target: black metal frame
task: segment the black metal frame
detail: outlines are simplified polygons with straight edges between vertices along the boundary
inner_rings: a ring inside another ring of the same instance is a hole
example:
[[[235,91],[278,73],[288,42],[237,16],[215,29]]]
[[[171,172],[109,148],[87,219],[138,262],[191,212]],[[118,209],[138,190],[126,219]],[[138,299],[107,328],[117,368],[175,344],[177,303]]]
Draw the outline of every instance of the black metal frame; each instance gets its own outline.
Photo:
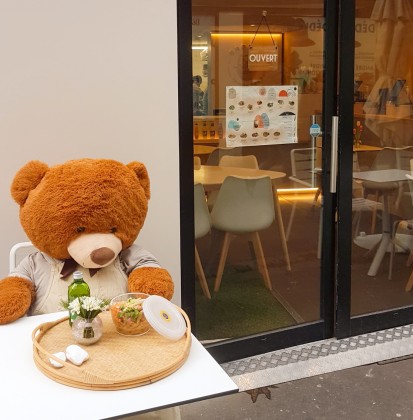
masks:
[[[340,61],[339,86],[339,148],[339,180],[338,218],[337,275],[337,319],[335,335],[339,338],[347,337],[398,326],[413,323],[413,307],[411,306],[351,317],[351,254],[352,238],[349,234],[352,230],[351,216],[352,212],[351,206],[352,186],[352,142],[347,140],[352,138],[353,116],[354,57],[355,15],[355,0],[339,0],[340,7],[339,12],[339,28],[346,28],[339,33],[339,57]]]
[[[178,48],[179,82],[180,185],[181,225],[181,257],[182,307],[188,314],[193,325],[195,325],[195,290],[193,208],[193,151],[188,140],[192,138],[192,108],[190,99],[192,95],[191,75],[192,71],[191,54],[191,0],[177,0],[178,14]],[[330,281],[322,281],[321,290],[321,315],[326,318],[316,322],[233,340],[228,340],[206,346],[207,350],[220,362],[234,360],[313,341],[319,340],[332,336],[334,325],[333,315],[334,289]],[[324,229],[322,266],[322,279],[331,279],[334,267],[328,255],[334,247],[334,212],[331,208],[335,201],[327,196],[324,202],[323,215],[324,225],[330,227]],[[326,33],[326,57],[325,82],[329,89],[335,89],[336,81],[329,74],[335,74],[336,62],[336,24],[327,24]],[[329,20],[334,19],[337,13],[335,1],[326,1],[326,15]],[[324,97],[325,115],[332,115],[336,105],[334,100]],[[329,133],[331,129],[329,122],[332,118],[324,118],[323,133]],[[325,145],[325,154],[329,152],[329,146]],[[328,176],[324,185],[328,188]],[[197,330],[193,328],[195,335]]]
[[[335,325],[335,313],[334,315],[336,297],[335,295],[336,291],[334,282],[330,280],[335,278],[335,262],[336,238],[335,221],[336,195],[329,193],[330,189],[331,132],[332,124],[332,117],[336,115],[337,105],[337,96],[333,93],[337,91],[337,83],[338,55],[337,49],[338,31],[338,5],[336,0],[327,0],[324,2],[325,12],[325,33],[324,40],[325,62],[323,94],[323,129],[322,160],[323,176],[322,180],[323,200],[323,226],[322,245],[320,290],[321,316],[325,323],[325,337],[331,337],[334,335]]]
[[[205,347],[220,362],[225,362],[335,336],[339,338],[413,322],[413,307],[406,308],[358,317],[350,318],[351,274],[351,222],[352,149],[350,143],[342,140],[339,144],[339,160],[338,195],[329,193],[330,186],[331,120],[339,112],[339,139],[346,139],[352,136],[353,116],[353,89],[355,4],[354,0],[325,0],[325,61],[323,107],[323,177],[322,181],[323,195],[323,232],[322,245],[320,303],[321,317],[320,321],[238,339],[222,341]],[[195,335],[195,283],[194,250],[193,177],[192,114],[192,62],[191,58],[192,22],[191,0],[177,0],[178,22],[179,108],[180,184],[181,261],[182,307],[189,315]],[[337,204],[338,208],[337,234],[335,221]],[[346,30],[339,33],[340,26]],[[340,61],[340,72],[338,67]]]
[[[178,14],[178,53],[179,75],[179,105],[180,161],[181,249],[182,306],[189,316],[192,323],[195,327],[195,310],[194,306],[195,298],[194,242],[193,219],[193,172],[192,143],[187,140],[192,138],[192,109],[190,99],[192,95],[191,76],[192,72],[191,53],[191,0],[177,0]],[[321,339],[332,336],[334,327],[333,307],[334,301],[334,288],[330,281],[322,281],[321,290],[321,313],[324,319],[311,323],[267,333],[221,342],[206,346],[207,350],[220,362],[230,361]],[[323,210],[323,218],[325,226],[330,226],[324,229],[322,267],[321,279],[330,279],[333,274],[334,266],[328,256],[334,246],[334,212],[332,208],[334,201],[330,197],[326,197]],[[336,91],[336,81],[334,77],[337,62],[336,53],[336,47],[337,29],[335,24],[327,24],[325,40],[326,44],[326,56],[325,83],[330,91]],[[334,20],[337,13],[335,1],[326,1],[326,12],[327,20]],[[333,111],[336,107],[335,99],[324,97],[325,115],[333,115]],[[324,118],[323,132],[329,137],[331,118]],[[325,145],[325,154],[329,152],[329,146]],[[324,185],[328,188],[328,176]],[[195,335],[197,330],[193,328]]]
[[[338,216],[337,233],[339,240],[337,244],[337,271],[336,275],[337,289],[337,314],[336,335],[340,337],[347,336],[350,329],[351,279],[351,257],[352,237],[348,232],[352,232],[351,217],[352,211],[351,207],[352,187],[352,142],[347,139],[352,139],[353,115],[353,90],[348,88],[353,85],[354,74],[355,4],[354,0],[347,1],[339,0],[339,27],[346,29],[340,31],[338,44],[340,65],[339,82],[339,102],[338,106],[339,112],[339,149],[338,186]]]
[[[177,0],[178,54],[178,100],[179,122],[179,143],[180,197],[180,228],[181,286],[181,305],[187,314],[193,325],[195,325],[195,260],[194,205],[193,163],[192,122],[192,57],[191,53],[192,35],[192,13],[191,0]]]

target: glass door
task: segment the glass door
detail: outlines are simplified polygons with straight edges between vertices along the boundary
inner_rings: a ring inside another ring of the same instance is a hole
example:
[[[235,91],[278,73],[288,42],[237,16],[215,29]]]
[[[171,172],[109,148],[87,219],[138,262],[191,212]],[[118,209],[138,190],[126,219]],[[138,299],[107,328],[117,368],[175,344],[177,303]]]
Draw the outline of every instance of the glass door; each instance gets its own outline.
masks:
[[[192,220],[193,202],[183,199],[183,237],[194,242],[184,240],[182,257],[183,275],[182,304],[191,316],[196,335],[220,362],[335,336],[339,338],[409,323],[413,320],[412,276],[413,216],[411,166],[413,140],[411,87],[413,64],[409,50],[413,35],[413,9],[410,2],[386,0],[265,0],[258,8],[253,1],[179,0],[181,47],[190,38],[191,58],[184,47],[180,55],[181,94],[186,91],[186,97],[181,99],[181,185],[184,198],[200,197]],[[231,176],[247,178],[270,177],[274,203],[274,223],[256,228],[259,238],[233,228],[233,221],[250,226],[259,217],[256,208],[240,202],[228,210],[225,223],[220,217],[222,205],[250,193],[223,194],[225,179]],[[192,75],[192,93],[185,87]],[[192,107],[192,122],[188,123],[190,99]]]
[[[192,0],[192,134],[194,189],[195,203],[195,282],[183,287],[183,306],[191,307],[196,335],[220,361],[229,360],[332,336],[334,332],[335,193],[330,191],[331,121],[336,109],[337,73],[337,2],[320,0],[266,1],[258,7],[254,2]],[[254,222],[262,219],[261,199],[254,195],[255,205],[241,201],[256,188],[248,185],[246,193],[239,190],[227,192],[225,180],[232,175],[241,178],[270,177],[273,205],[273,222],[265,227]]]
[[[410,50],[413,37],[413,10],[411,2],[358,0],[345,3],[341,18],[341,27],[348,29],[341,32],[340,114],[339,145],[340,160],[339,173],[338,272],[337,276],[338,290],[337,335],[341,337],[411,323],[413,318],[413,296],[411,292],[413,284],[412,268],[413,230],[412,181],[408,178],[411,174],[413,154],[413,137],[412,100],[409,87],[412,86],[413,66]]]

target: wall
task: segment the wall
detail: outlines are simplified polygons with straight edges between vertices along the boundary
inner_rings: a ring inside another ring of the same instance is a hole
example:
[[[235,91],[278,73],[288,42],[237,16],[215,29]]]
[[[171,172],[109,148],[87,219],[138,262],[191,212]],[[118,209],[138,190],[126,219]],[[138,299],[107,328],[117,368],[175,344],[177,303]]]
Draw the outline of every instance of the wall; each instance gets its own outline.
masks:
[[[174,301],[180,303],[179,177],[178,144],[176,5],[174,1],[158,0],[2,0],[0,4],[0,55],[2,63],[0,73],[0,156],[1,164],[0,189],[2,221],[0,225],[0,278],[8,274],[8,251],[14,243],[27,240],[19,222],[17,205],[11,198],[9,190],[15,172],[29,160],[38,159],[51,165],[80,157],[112,158],[126,163],[134,159],[146,163],[151,179],[152,196],[146,223],[137,241],[156,255],[164,267],[171,272],[177,286]]]

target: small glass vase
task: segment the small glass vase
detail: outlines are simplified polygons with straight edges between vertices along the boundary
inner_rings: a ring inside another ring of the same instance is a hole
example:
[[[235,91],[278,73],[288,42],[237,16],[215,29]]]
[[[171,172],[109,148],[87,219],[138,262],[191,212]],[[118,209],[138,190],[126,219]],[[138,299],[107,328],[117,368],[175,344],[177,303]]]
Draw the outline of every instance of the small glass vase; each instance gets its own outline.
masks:
[[[79,343],[85,345],[89,345],[97,342],[101,338],[103,331],[103,325],[101,319],[97,316],[90,320],[78,316],[73,322],[72,329],[72,334],[75,340]]]

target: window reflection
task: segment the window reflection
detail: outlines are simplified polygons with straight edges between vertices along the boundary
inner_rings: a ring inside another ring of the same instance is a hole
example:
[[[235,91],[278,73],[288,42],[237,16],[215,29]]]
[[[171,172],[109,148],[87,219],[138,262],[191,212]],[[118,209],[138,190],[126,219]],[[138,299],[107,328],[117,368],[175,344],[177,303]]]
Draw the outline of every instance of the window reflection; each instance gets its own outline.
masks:
[[[358,220],[354,238],[352,261],[352,316],[405,306],[413,303],[411,295],[406,292],[411,272],[410,255],[413,243],[408,221],[413,218],[411,194],[406,174],[410,174],[413,155],[413,134],[412,103],[410,91],[413,63],[409,50],[413,35],[413,9],[410,1],[394,1],[383,0],[367,2],[356,1],[357,14],[355,28],[355,49],[354,113],[353,146],[354,150],[353,171],[354,184],[353,193],[360,203],[365,202],[367,210]]]
[[[194,170],[195,179],[204,184],[206,202],[211,213],[220,191],[221,181],[210,182],[213,172],[204,167],[224,167],[225,161],[220,162],[221,157],[229,155],[239,157],[254,156],[258,166],[254,175],[261,175],[266,170],[279,176],[272,181],[275,215],[275,219],[271,226],[259,232],[263,253],[247,237],[232,239],[219,292],[213,293],[214,286],[225,236],[217,228],[196,241],[197,247],[211,295],[211,300],[203,293],[198,280],[196,305],[197,333],[200,339],[217,340],[248,335],[282,328],[320,319],[320,231],[321,191],[316,166],[321,167],[321,139],[310,136],[310,124],[317,122],[321,124],[324,54],[323,49],[324,1],[315,1],[308,10],[305,1],[271,2],[257,9],[253,3],[241,6],[238,2],[225,3],[225,7],[216,1],[208,2],[194,0],[192,4],[193,16],[193,77],[202,80],[194,89],[193,102],[193,131],[194,153],[201,159],[202,167]],[[225,167],[228,174],[239,174],[246,169],[241,162],[235,167]],[[252,210],[243,216],[249,221],[257,217]],[[277,126],[270,126],[277,118],[283,123]],[[252,126],[243,131],[248,117]],[[266,275],[267,267],[270,283]]]

